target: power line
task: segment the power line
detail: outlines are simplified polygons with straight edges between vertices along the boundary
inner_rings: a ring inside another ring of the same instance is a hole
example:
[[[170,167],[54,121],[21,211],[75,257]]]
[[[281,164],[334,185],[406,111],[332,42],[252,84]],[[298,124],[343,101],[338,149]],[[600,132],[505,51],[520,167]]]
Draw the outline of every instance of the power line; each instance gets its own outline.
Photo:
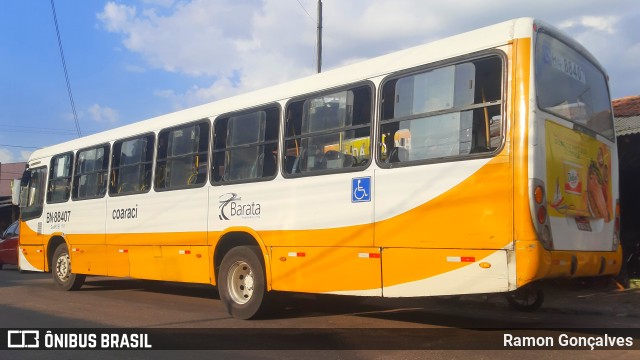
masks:
[[[40,147],[26,146],[12,145],[4,144],[0,144],[0,146],[9,147],[21,148],[32,149],[37,149]]]
[[[300,6],[303,10],[314,23],[317,24],[317,22],[310,14],[306,9],[302,3],[298,0],[296,0]]]
[[[3,130],[4,130],[8,128],[12,129],[33,130],[41,130],[54,131],[71,132],[71,133],[75,132],[74,130],[70,130],[61,128],[51,128],[36,126],[32,126],[14,125],[3,122],[0,122],[0,127],[1,125]]]
[[[73,99],[71,87],[64,55],[62,43],[55,9],[54,0],[51,0],[51,4],[52,10],[56,31],[60,53],[63,67],[69,96],[72,110],[73,113],[78,137],[81,137],[81,132],[80,128],[77,114],[74,101]]]
[[[77,132],[76,131],[57,129],[46,129],[44,128],[40,129],[36,128],[32,129],[22,129],[6,128],[2,128],[2,132],[13,133],[36,134],[60,135],[62,136],[73,135]]]

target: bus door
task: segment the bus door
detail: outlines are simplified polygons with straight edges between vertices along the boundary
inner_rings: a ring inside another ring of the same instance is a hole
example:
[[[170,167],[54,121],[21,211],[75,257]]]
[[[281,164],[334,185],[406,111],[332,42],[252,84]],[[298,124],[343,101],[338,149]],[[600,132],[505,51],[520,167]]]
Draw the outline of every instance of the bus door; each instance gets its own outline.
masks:
[[[40,166],[38,167],[33,167],[25,171],[21,181],[20,206],[21,210],[20,233],[18,260],[18,265],[20,269],[32,271],[45,271],[46,269],[43,229],[43,225],[44,221],[43,217],[44,197],[46,184],[47,170],[47,166]]]

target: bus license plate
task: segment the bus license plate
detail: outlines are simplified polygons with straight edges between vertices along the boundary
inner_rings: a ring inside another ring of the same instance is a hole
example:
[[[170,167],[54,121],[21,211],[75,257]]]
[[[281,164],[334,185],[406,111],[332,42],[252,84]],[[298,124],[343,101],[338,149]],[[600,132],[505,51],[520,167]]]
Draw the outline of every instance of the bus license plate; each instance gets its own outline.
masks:
[[[589,220],[587,218],[583,217],[575,217],[576,224],[578,229],[583,231],[587,231],[591,232],[592,231]]]

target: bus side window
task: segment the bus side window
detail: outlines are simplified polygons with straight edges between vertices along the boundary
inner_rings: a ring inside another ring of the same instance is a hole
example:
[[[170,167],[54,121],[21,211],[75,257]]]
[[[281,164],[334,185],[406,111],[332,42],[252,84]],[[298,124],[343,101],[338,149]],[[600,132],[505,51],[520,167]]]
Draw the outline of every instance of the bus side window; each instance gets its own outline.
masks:
[[[381,127],[378,154],[381,163],[391,164],[399,162],[438,161],[454,157],[458,158],[472,154],[494,152],[502,142],[501,113],[502,103],[503,59],[499,56],[491,55],[485,57],[430,69],[386,81],[382,90]]]
[[[68,153],[52,157],[49,175],[49,187],[47,193],[47,203],[56,203],[65,202],[69,199],[71,192],[71,185],[73,157],[73,153]]]
[[[273,106],[257,110],[231,114],[219,118],[214,121],[214,136],[212,170],[212,182],[216,184],[231,183],[271,179],[277,175],[277,169],[278,138],[280,118],[280,111],[278,107]]]
[[[109,145],[104,145],[99,147],[78,151],[76,161],[72,193],[72,199],[77,200],[103,197],[106,192],[109,155]]]
[[[152,166],[153,151],[154,145],[154,134],[150,134],[142,136],[114,142],[113,148],[111,166],[111,177],[109,183],[109,193],[111,196],[141,193],[149,191],[151,184],[150,174]]]
[[[156,190],[179,189],[189,187],[200,187],[206,182],[207,172],[210,125],[207,120],[185,126],[162,130],[158,136],[158,153],[156,163],[156,177],[154,182]]]
[[[287,107],[287,117],[286,122],[284,166],[286,174],[313,174],[318,171],[329,170],[339,170],[367,165],[370,158],[370,148],[372,92],[369,86],[365,85],[345,90],[311,97],[290,103]]]
[[[287,115],[285,123],[285,144],[284,165],[285,173],[289,174],[300,173],[302,161],[305,153],[301,147],[301,140],[297,137],[301,134],[302,120],[302,102],[296,102],[287,106]]]

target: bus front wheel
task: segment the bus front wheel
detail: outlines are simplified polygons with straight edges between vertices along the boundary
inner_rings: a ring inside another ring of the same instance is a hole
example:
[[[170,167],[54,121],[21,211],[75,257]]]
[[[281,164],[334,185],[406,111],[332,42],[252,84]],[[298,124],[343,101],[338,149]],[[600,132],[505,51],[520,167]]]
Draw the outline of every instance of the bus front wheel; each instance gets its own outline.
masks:
[[[264,269],[261,259],[262,255],[258,246],[240,246],[230,250],[224,257],[221,264],[219,273],[218,284],[221,299],[229,314],[238,319],[249,319],[258,316],[264,308],[264,304],[266,299],[266,282]]]
[[[54,252],[52,266],[53,264],[52,271],[53,279],[58,288],[69,291],[78,290],[83,284],[85,279],[85,275],[77,274],[72,273],[71,264],[69,253],[67,246],[64,243],[59,245]]]

